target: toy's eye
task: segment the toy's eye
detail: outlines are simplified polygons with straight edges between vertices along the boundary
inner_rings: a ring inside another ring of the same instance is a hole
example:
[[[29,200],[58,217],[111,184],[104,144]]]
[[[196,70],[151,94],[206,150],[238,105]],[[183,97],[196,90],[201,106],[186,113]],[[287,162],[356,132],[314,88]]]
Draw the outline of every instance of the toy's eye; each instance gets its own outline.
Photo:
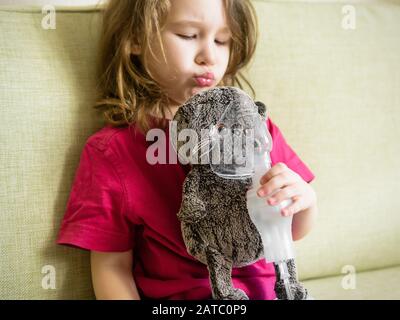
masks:
[[[252,132],[252,129],[245,129],[244,132],[246,136],[250,136]]]
[[[262,146],[259,140],[255,139],[254,142],[254,150],[257,152],[261,152]]]
[[[238,136],[242,135],[243,129],[242,125],[237,123],[233,123],[235,124],[232,124],[231,129],[233,134],[237,136]]]
[[[225,124],[218,124],[217,126],[217,130],[220,135],[225,135],[228,131],[228,129],[223,125]]]

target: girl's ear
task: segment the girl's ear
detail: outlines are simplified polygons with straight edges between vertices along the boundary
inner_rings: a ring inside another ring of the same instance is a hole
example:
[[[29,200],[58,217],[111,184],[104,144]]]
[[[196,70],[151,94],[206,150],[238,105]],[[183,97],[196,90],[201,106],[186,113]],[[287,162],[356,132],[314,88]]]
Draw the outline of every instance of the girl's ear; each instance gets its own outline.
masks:
[[[133,44],[131,47],[131,53],[134,55],[140,55],[141,53],[141,49],[139,45],[137,44]]]
[[[259,101],[256,101],[255,103],[258,108],[258,112],[265,121],[267,118],[267,108],[265,104]]]
[[[139,41],[136,40],[138,39],[130,39],[126,44],[127,48],[131,54],[136,55],[140,55],[142,50],[141,51],[141,46],[139,45]]]

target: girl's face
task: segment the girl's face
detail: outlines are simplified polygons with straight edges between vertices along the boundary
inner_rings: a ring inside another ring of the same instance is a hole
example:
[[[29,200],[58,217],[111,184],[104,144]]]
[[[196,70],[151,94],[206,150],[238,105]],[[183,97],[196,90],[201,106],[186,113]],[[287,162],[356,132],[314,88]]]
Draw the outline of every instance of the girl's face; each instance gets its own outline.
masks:
[[[154,41],[154,53],[158,59],[154,59],[149,53],[148,58],[149,68],[154,78],[166,92],[171,102],[170,107],[175,107],[182,104],[193,95],[199,92],[216,86],[222,79],[229,63],[231,35],[227,23],[224,6],[222,0],[171,0],[171,8],[166,23],[161,33],[162,40],[167,63],[165,63],[158,41]]]

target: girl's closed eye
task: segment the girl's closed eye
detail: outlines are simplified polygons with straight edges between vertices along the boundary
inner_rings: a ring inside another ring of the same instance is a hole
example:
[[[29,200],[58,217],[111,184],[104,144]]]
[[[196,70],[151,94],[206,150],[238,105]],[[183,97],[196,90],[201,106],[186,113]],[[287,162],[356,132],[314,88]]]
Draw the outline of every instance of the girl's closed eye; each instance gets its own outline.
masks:
[[[197,38],[197,35],[188,35],[182,34],[178,34],[176,35],[183,39],[188,40],[192,40]],[[227,40],[220,40],[216,39],[215,42],[216,43],[219,45],[225,45],[229,43],[229,39]]]
[[[228,45],[230,41],[230,39],[223,41],[219,40],[215,40],[215,42],[219,45]]]
[[[198,36],[194,35],[189,35],[181,34],[177,34],[177,36],[181,37],[181,38],[189,40],[192,39],[194,39]]]

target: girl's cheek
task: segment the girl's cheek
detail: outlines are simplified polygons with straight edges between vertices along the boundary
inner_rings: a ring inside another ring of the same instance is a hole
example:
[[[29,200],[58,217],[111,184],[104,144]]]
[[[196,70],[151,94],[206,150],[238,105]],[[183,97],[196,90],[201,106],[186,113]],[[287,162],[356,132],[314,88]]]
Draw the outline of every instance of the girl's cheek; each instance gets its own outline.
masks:
[[[168,59],[168,61],[172,63],[175,62],[175,63],[184,60],[182,59],[187,59],[190,54],[192,50],[191,46],[182,42],[177,41],[173,41],[175,42],[170,43],[164,47],[165,52],[166,56]]]

